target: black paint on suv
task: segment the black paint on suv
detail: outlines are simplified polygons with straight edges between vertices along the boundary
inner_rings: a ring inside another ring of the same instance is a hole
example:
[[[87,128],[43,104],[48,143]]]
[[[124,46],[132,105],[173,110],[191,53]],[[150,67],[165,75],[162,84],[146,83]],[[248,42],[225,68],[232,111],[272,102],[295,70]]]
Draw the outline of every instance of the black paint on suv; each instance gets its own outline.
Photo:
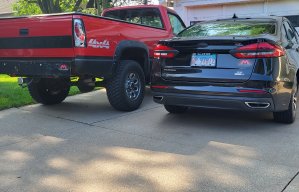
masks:
[[[151,85],[154,101],[164,105],[166,110],[171,113],[183,113],[190,107],[214,108],[273,112],[274,120],[283,123],[293,123],[296,117],[296,112],[299,74],[298,70],[299,62],[299,37],[296,31],[289,21],[283,17],[266,17],[262,18],[237,18],[209,21],[196,24],[184,30],[175,37],[169,40],[161,40],[154,50],[154,60],[152,68]]]

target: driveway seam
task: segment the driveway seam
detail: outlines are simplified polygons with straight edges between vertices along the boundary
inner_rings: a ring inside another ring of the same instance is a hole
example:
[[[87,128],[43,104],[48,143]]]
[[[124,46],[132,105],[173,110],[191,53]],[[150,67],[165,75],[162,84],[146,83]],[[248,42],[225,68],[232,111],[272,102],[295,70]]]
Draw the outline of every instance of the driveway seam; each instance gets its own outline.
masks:
[[[98,121],[93,122],[89,123],[81,121],[79,121],[63,117],[52,115],[45,113],[38,113],[38,114],[51,117],[54,118],[63,119],[61,120],[66,120],[82,124],[90,126],[94,126],[92,125],[94,124],[110,120],[119,118],[127,116],[141,112],[143,112],[154,109],[159,108],[162,106],[157,106],[155,107],[149,108],[142,110],[137,111],[128,113],[128,114],[121,115],[109,118]],[[28,112],[35,113],[35,112],[21,108],[15,108],[17,109]]]
[[[161,141],[167,143],[171,143],[178,144],[184,146],[194,147],[198,147],[199,146],[192,145],[188,145],[177,142],[169,141],[165,141],[165,140],[153,137],[150,137],[130,132],[118,130],[116,129],[106,127],[102,125],[95,125],[95,123],[88,123],[71,119],[57,116],[51,115],[44,113],[38,113],[41,115],[47,116],[49,117],[67,121],[76,123],[89,126],[92,127],[96,127],[107,130],[112,131],[118,132],[120,133],[124,133],[128,135],[138,136],[141,137],[158,141]],[[161,106],[157,106],[155,107],[149,108],[131,113],[112,118],[102,120],[98,122],[103,122],[109,120],[120,118],[126,116],[132,115],[136,113],[147,111],[158,108],[162,107]],[[19,109],[21,110],[34,113],[35,112],[29,111],[31,110]],[[76,128],[70,128],[65,131],[71,130]]]
[[[146,109],[133,112],[131,112],[127,114],[120,115],[116,117],[113,117],[105,119],[98,121],[96,121],[89,124],[94,124],[99,123],[110,120],[119,118],[124,117],[135,114],[140,112],[144,112],[150,110],[162,107],[160,106],[155,106],[157,107],[148,108]]]
[[[284,192],[287,188],[292,182],[299,174],[299,170],[286,185],[281,192]]]

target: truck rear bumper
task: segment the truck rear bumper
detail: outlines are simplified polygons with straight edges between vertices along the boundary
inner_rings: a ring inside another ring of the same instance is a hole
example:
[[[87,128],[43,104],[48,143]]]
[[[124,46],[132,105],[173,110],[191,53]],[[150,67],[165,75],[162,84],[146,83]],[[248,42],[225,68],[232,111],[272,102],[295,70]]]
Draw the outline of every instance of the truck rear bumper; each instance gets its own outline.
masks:
[[[0,74],[7,74],[12,76],[33,77],[60,77],[81,76],[86,75],[105,78],[112,76],[113,59],[109,57],[77,57],[75,58],[59,58],[31,59],[25,58],[19,59],[0,59]]]

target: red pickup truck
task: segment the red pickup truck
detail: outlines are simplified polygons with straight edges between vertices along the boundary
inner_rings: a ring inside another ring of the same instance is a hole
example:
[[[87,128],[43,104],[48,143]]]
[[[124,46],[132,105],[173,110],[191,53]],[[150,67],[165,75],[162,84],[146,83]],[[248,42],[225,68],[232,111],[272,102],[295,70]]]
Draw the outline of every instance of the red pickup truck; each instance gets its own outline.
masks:
[[[95,16],[79,13],[72,13],[41,15],[37,16],[4,18],[0,19],[0,74],[7,74],[13,76],[26,77],[21,79],[21,84],[26,84],[33,99],[38,102],[47,105],[61,103],[67,96],[71,86],[77,86],[83,92],[91,91],[97,86],[105,87],[110,104],[116,109],[124,111],[131,111],[137,109],[143,101],[145,84],[149,81],[154,46],[159,40],[170,38],[186,27],[179,16],[172,10],[162,6],[150,6],[135,6],[114,8],[105,10],[102,17]],[[73,77],[79,77],[78,81],[74,83],[69,79]],[[103,82],[97,82],[94,78],[102,78]]]

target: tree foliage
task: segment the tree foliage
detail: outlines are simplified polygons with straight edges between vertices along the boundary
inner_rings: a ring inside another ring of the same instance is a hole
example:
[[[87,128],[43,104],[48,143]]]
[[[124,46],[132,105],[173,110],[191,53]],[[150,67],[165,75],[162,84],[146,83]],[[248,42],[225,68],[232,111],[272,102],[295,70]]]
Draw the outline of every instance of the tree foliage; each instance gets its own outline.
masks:
[[[117,6],[128,5],[130,2],[130,0],[19,0],[13,5],[13,9],[16,15],[20,16],[25,15],[29,15],[54,13],[69,12],[76,11],[95,14],[100,13],[103,9],[112,7]],[[148,4],[151,0],[137,0],[136,3],[139,4]]]
[[[83,5],[87,3],[88,0],[18,0],[13,6],[14,12],[15,10],[16,15],[31,15],[45,13],[43,14],[54,13],[68,12],[75,11],[79,11],[83,9]]]
[[[17,1],[14,5],[13,3],[13,9],[15,13],[15,15],[19,16],[26,15],[32,15],[41,14],[42,12],[40,8],[37,4],[33,3],[30,3],[26,0],[21,0]]]

